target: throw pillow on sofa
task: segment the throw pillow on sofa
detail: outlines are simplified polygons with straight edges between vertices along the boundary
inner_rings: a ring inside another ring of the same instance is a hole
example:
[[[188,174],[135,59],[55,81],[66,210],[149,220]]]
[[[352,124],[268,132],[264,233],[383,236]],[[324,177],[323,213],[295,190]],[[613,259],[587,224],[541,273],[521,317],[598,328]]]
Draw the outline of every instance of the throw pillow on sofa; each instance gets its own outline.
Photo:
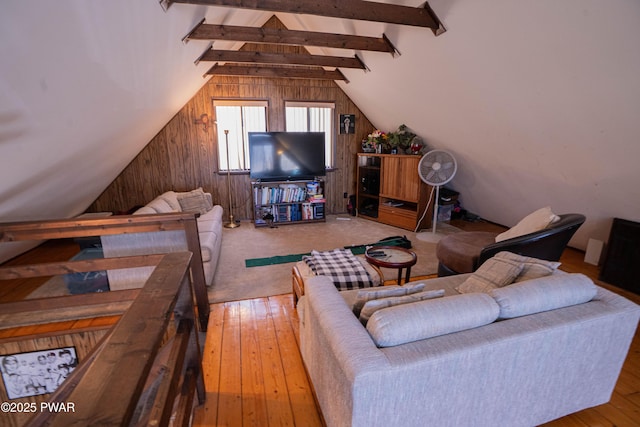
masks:
[[[362,309],[366,302],[371,300],[406,295],[416,293],[422,291],[425,287],[425,283],[416,283],[412,284],[408,284],[404,286],[387,286],[379,288],[365,289],[359,291],[352,309],[355,316],[359,318]]]
[[[189,192],[177,193],[177,199],[183,212],[191,213],[204,214],[213,208],[212,203],[207,197],[202,188],[198,188]]]
[[[433,290],[409,294],[408,295],[384,298],[367,301],[360,312],[359,321],[365,326],[372,315],[379,310],[390,307],[415,302],[436,298],[444,296],[445,292],[443,288],[439,290]]]
[[[465,293],[487,292],[495,288],[503,287],[512,283],[521,272],[524,266],[520,263],[506,258],[498,258],[494,256],[486,261],[466,280],[455,289],[459,292]]]
[[[523,269],[513,282],[519,282],[547,276],[553,274],[561,264],[560,262],[556,262],[520,255],[511,252],[503,251],[495,255],[494,257],[502,259],[508,259],[512,261],[520,263],[523,265]]]

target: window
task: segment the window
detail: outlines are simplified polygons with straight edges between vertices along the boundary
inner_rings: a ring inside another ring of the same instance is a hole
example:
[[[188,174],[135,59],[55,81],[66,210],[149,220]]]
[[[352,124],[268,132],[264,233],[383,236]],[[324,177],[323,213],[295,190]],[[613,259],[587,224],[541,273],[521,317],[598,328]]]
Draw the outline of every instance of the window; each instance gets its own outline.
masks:
[[[286,102],[286,130],[300,132],[325,132],[325,162],[327,168],[331,168],[333,164],[333,118],[335,106],[333,103],[319,102]]]
[[[245,171],[250,169],[248,141],[248,132],[266,132],[266,117],[267,101],[246,101],[214,100],[214,105],[217,123],[219,171]],[[228,129],[229,164],[227,164],[227,146],[225,132]]]

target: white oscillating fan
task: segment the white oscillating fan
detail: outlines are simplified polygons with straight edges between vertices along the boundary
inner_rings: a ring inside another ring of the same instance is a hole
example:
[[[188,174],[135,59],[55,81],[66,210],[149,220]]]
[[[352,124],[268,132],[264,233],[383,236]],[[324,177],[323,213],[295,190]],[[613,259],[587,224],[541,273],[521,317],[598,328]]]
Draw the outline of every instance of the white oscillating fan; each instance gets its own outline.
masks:
[[[436,227],[438,212],[439,190],[441,186],[449,182],[455,176],[457,169],[457,164],[453,155],[446,151],[442,150],[433,150],[426,153],[419,162],[418,167],[418,174],[422,181],[435,188],[435,198],[433,212],[432,233],[418,233],[417,237],[421,240],[436,242],[440,240],[441,236],[436,233]]]

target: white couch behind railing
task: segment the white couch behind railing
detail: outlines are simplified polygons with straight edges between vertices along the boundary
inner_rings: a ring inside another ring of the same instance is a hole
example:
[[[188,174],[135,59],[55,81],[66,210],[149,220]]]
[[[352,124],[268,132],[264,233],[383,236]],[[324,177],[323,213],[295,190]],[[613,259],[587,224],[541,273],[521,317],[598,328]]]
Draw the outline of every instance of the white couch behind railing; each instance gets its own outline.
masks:
[[[177,192],[169,191],[162,194],[134,213],[134,215],[151,215],[176,212],[187,212],[197,214],[197,222],[199,242],[206,285],[211,287],[219,259],[222,237],[222,220],[223,208],[218,205],[213,205],[210,194],[203,192],[201,188],[188,192]],[[185,251],[188,247],[185,233],[179,230],[101,236],[104,257],[113,257]],[[140,287],[147,279],[151,273],[152,268],[145,267],[125,270],[108,270],[109,285],[112,290],[127,289]]]

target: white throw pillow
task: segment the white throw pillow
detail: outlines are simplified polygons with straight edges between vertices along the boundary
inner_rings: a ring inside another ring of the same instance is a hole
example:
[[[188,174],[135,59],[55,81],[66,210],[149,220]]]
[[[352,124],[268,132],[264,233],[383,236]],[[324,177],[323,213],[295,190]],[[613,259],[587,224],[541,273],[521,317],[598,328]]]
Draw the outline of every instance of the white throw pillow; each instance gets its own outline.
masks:
[[[528,215],[519,222],[513,227],[495,237],[495,241],[498,242],[517,237],[545,229],[547,227],[551,224],[556,222],[561,218],[552,212],[551,208],[547,206],[536,211]]]

